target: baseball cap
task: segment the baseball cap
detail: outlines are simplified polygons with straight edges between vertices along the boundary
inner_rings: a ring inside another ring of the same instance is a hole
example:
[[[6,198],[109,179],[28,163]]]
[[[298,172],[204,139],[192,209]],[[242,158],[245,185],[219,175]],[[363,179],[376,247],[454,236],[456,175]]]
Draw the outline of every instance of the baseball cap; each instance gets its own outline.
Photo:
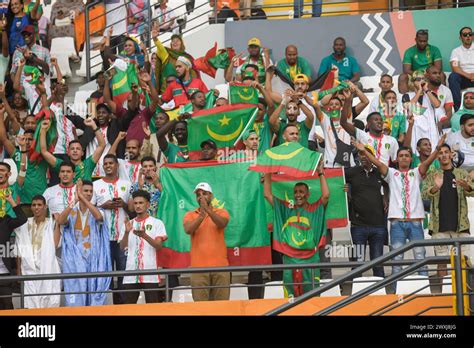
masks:
[[[294,79],[293,82],[297,82],[302,80],[307,83],[309,83],[309,78],[304,74],[297,74]]]
[[[243,140],[247,140],[248,139],[250,135],[255,134],[256,134],[255,130],[253,129],[247,129],[243,134],[242,138]]]
[[[103,103],[98,103],[100,104],[97,104],[96,108],[97,112],[99,109],[105,108],[108,112],[109,113],[111,113],[111,110],[107,104]]]
[[[261,43],[259,39],[255,37],[253,38],[251,38],[248,42],[248,46],[253,46],[251,45],[261,47]]]
[[[203,148],[206,144],[215,149],[217,149],[217,146],[215,142],[209,139],[208,139],[204,141],[200,144],[200,147]]]
[[[209,184],[205,182],[202,182],[197,184],[193,192],[195,193],[199,190],[201,190],[212,193],[212,189],[210,185]]]
[[[35,29],[33,25],[26,25],[21,32],[21,34],[27,33],[33,35],[35,35]]]

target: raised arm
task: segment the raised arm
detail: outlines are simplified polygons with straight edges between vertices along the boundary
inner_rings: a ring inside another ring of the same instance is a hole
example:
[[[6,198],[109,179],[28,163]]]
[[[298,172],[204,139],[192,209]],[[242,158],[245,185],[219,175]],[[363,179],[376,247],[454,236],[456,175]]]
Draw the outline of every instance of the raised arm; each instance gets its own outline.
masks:
[[[348,117],[351,115],[352,111],[352,104],[353,98],[352,93],[348,92],[350,93],[343,92],[346,96],[346,97],[341,114],[341,118],[340,123],[344,130],[352,136],[356,137],[356,129],[354,125],[348,122]]]
[[[256,81],[253,81],[252,86],[256,88],[263,96],[266,104],[267,104],[267,114],[270,115],[275,111],[275,109],[273,101],[270,95],[266,89],[260,84]]]
[[[117,148],[120,142],[126,138],[127,133],[122,131],[120,131],[117,137],[114,142],[111,146],[107,154],[109,155],[111,154],[116,155]],[[99,158],[100,160],[100,155]]]
[[[330,194],[330,193],[326,179],[324,173],[324,161],[320,160],[319,164],[317,169],[320,181],[321,191],[321,199],[324,206],[327,206],[329,200]]]
[[[24,182],[25,180],[27,167],[28,157],[28,151],[26,151],[26,142],[25,137],[24,135],[20,135],[16,137],[17,141],[18,145],[19,143],[21,153],[20,166],[18,173],[17,181],[16,181],[19,187],[23,187]]]
[[[33,7],[30,12],[30,16],[33,20],[34,21],[39,21],[42,15],[43,14],[39,11],[40,1],[41,0],[36,0]]]
[[[411,147],[411,143],[413,131],[414,123],[414,117],[415,116],[411,115],[407,117],[408,127],[404,138],[403,145],[403,146],[407,147]]]
[[[10,156],[11,157],[12,157],[16,150],[15,146],[14,145],[8,138],[8,137],[4,122],[3,113],[1,118],[0,116],[0,143],[2,143]]]
[[[384,177],[387,175],[389,168],[385,164],[380,161],[368,151],[366,149],[364,145],[358,141],[353,141],[353,145],[357,148],[357,150],[364,153],[365,155],[370,161],[372,163],[376,166],[382,176]]]
[[[103,216],[97,207],[84,197],[82,193],[82,188],[83,184],[81,179],[78,179],[78,180],[76,184],[76,189],[78,200],[82,202],[87,208],[91,213],[96,221],[103,221]]]
[[[50,166],[54,168],[56,166],[57,162],[57,161],[56,157],[47,150],[46,134],[50,126],[50,121],[48,120],[44,120],[41,124],[40,133],[40,142],[41,154],[44,159]]]
[[[306,116],[305,123],[308,129],[310,129],[313,127],[314,119],[314,115],[312,112],[305,104],[301,103],[300,106],[300,108]],[[313,105],[313,103],[311,99],[308,95],[305,95],[304,98],[309,105]]]
[[[92,159],[94,163],[98,163],[104,151],[106,146],[106,142],[104,137],[102,133],[95,123],[94,119],[90,118],[88,118],[84,120],[84,124],[92,129],[98,141],[98,145],[92,155]]]
[[[63,76],[61,70],[57,61],[57,58],[53,57],[51,57],[51,62],[52,68],[53,66],[56,72],[57,80],[57,81],[61,81],[63,78]]]
[[[7,25],[6,19],[2,21],[0,21],[0,29],[2,33],[1,36],[2,34],[1,42],[2,40],[2,55],[5,57],[9,57],[9,45],[8,34],[8,30],[6,30],[6,23]]]
[[[274,205],[273,198],[272,190],[271,185],[271,173],[266,173],[264,176],[264,196],[267,201],[273,206]]]
[[[0,109],[0,115],[3,115],[5,111],[6,111],[10,125],[14,133],[14,134],[18,134],[19,130],[20,130],[21,126],[16,117],[14,112],[11,107],[5,94],[5,86],[2,84],[0,84],[0,99],[3,104],[4,108],[4,110],[3,111],[1,107]]]
[[[20,58],[17,69],[15,73],[13,83],[13,87],[15,91],[20,92],[22,91],[21,81],[21,77],[23,70],[25,63],[26,65],[26,61],[24,58]]]
[[[356,94],[360,101],[355,107],[355,111],[358,116],[369,104],[370,103],[368,98],[367,97],[356,85],[351,82],[349,84],[351,92]]]
[[[112,98],[112,94],[110,88],[111,78],[109,74],[105,74],[105,78],[106,80],[104,86],[103,93],[104,103],[106,103],[114,114],[116,113],[117,107],[116,103],[114,102]]]
[[[428,170],[432,162],[437,158],[439,150],[446,140],[447,135],[446,133],[441,136],[435,149],[425,161],[421,162],[419,166],[418,167],[420,173],[423,178],[428,171]]]
[[[282,96],[278,93],[274,92],[272,88],[272,81],[275,67],[270,67],[266,70],[265,79],[265,88],[271,99],[272,99],[274,103],[281,104],[282,100]]]

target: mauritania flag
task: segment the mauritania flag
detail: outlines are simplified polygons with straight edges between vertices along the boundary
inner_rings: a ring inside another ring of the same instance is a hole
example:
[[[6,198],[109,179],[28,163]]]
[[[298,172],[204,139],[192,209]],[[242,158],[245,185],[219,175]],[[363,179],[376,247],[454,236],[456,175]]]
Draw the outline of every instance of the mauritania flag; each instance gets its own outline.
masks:
[[[283,144],[269,149],[257,157],[256,165],[252,166],[250,169],[258,172],[269,173],[283,173],[295,178],[315,175],[315,171],[322,155],[318,152],[312,151],[304,147],[297,142],[287,142]]]
[[[126,63],[126,69],[122,70],[115,68],[116,72],[112,79],[112,89],[113,101],[118,105],[122,106],[127,99],[130,92],[132,83],[138,84],[138,78],[135,64],[130,63]]]
[[[343,168],[336,168],[332,169],[325,169],[325,177],[327,181],[330,193],[330,197],[325,213],[327,228],[336,228],[348,226],[348,213],[347,196],[343,189],[345,182]],[[314,203],[320,198],[321,194],[320,182],[319,177],[310,176],[306,177],[296,178],[287,175],[277,174],[272,174],[272,191],[273,195],[280,199],[291,203],[293,199],[293,193],[294,185],[299,182],[305,182],[309,187],[310,192],[309,203]]]
[[[240,139],[243,132],[251,127],[259,109],[255,105],[247,104],[237,104],[235,105],[229,105],[203,110],[193,113],[192,117],[188,120],[188,145],[191,158],[194,158],[192,152],[200,151],[200,144],[205,140],[210,139],[214,141],[218,148],[234,148],[236,144]]]
[[[172,268],[181,267],[188,267],[190,263],[190,236],[185,233],[183,225],[183,219],[186,212],[199,208],[193,191],[199,182],[208,182],[212,188],[214,197],[212,202],[213,206],[226,209],[229,213],[230,219],[225,231],[225,237],[230,265],[271,264],[271,256],[270,235],[267,230],[263,186],[260,182],[260,174],[248,170],[249,163],[240,162],[232,163],[219,163],[215,161],[207,162],[192,162],[173,164],[168,164],[161,168],[160,173],[163,189],[159,207],[158,216],[164,223],[169,238],[158,253],[158,261],[160,266]]]
[[[253,104],[258,104],[258,92],[256,88],[238,83],[233,84],[229,85],[228,95],[229,103],[232,104],[246,103]]]

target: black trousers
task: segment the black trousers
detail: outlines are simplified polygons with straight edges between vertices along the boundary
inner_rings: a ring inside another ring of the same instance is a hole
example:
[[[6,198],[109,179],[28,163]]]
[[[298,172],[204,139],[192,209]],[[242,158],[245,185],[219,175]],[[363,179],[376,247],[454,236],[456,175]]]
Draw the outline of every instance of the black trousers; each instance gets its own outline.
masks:
[[[8,274],[0,274],[0,306],[0,310],[9,310],[14,309],[12,301],[12,283],[9,281],[2,281],[1,277],[6,276],[10,276],[10,274],[6,273]],[[8,297],[3,297],[6,296]]]
[[[324,247],[319,250],[320,262],[323,263],[329,263],[331,260],[329,255],[326,255],[326,251],[329,254],[329,250]],[[332,279],[332,272],[331,268],[322,269],[320,271],[320,279]],[[328,229],[327,234],[327,241],[326,245],[331,245],[332,243],[332,229]]]
[[[128,290],[138,290],[131,292],[124,292],[125,301],[123,302],[126,304],[136,304],[140,294],[140,290],[156,289],[157,291],[144,291],[146,303],[157,303],[161,302],[158,289],[159,289],[159,283],[143,283],[141,284],[123,284],[123,289]]]

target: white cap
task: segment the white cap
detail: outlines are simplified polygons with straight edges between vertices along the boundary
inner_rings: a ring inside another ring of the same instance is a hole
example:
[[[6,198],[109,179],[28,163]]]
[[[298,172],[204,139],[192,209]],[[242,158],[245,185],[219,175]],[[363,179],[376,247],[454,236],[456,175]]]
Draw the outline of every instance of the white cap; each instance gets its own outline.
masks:
[[[188,68],[192,68],[192,62],[187,58],[183,56],[179,56],[177,59],[177,61],[181,62],[187,66]]]
[[[212,189],[210,185],[208,183],[202,182],[198,184],[197,185],[193,191],[195,194],[197,190],[201,190],[206,191],[212,193]]]
[[[111,68],[115,68],[121,71],[126,71],[127,69],[127,62],[122,59],[116,59],[112,65]]]

